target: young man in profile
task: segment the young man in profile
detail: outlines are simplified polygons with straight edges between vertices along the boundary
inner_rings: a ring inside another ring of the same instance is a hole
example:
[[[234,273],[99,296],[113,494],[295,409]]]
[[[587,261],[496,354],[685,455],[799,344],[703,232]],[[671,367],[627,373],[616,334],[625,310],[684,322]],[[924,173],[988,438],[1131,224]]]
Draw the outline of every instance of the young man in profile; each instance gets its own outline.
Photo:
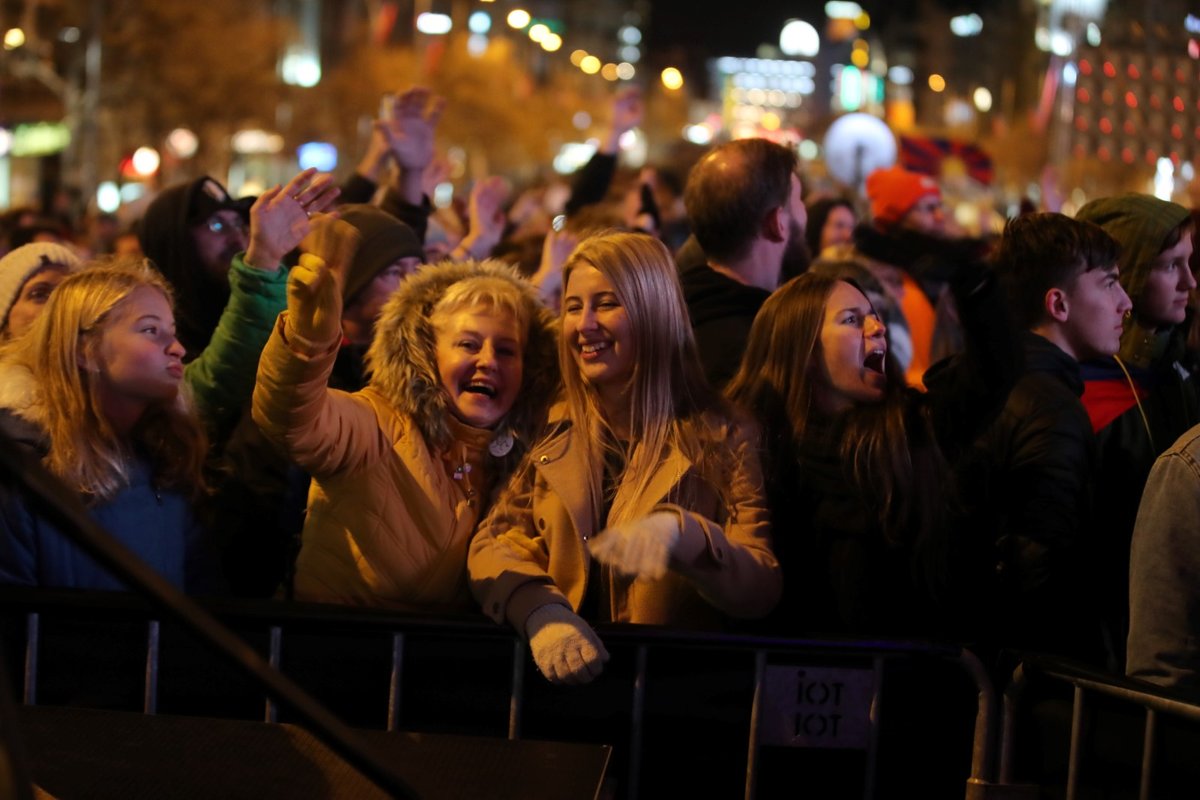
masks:
[[[1098,462],[1092,428],[1080,398],[1083,391],[1080,361],[1113,355],[1119,349],[1124,318],[1132,305],[1119,280],[1117,243],[1098,226],[1054,213],[1022,216],[1008,223],[995,255],[996,267],[1025,356],[1024,369],[992,427],[976,442],[959,475],[972,524],[964,528],[990,556],[995,579],[984,605],[985,620],[971,621],[989,644],[1096,659],[1102,656],[1100,626],[1088,580],[1094,547],[1091,535],[1094,473]]]

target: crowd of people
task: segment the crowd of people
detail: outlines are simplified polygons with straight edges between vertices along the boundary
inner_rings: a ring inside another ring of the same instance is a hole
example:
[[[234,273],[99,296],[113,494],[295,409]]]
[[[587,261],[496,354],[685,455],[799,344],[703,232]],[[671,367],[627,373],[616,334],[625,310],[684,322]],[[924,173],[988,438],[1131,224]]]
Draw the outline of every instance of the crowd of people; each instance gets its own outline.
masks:
[[[308,170],[254,198],[235,199],[211,176],[163,189],[127,238],[83,239],[59,224],[14,211],[1,220],[7,251],[0,263],[0,431],[43,462],[114,537],[184,591],[422,611],[480,613],[516,629],[551,683],[585,683],[601,673],[609,654],[594,625],[617,622],[800,635],[923,637],[963,642],[998,661],[1007,650],[1054,652],[1180,688],[1200,689],[1195,606],[1200,606],[1200,331],[1195,316],[1194,216],[1185,207],[1144,194],[1124,194],[1092,200],[1073,217],[1036,210],[1007,221],[1002,234],[968,238],[952,231],[936,179],[892,166],[867,176],[864,197],[807,194],[795,152],[763,138],[718,144],[680,176],[665,168],[625,174],[617,159],[620,136],[641,122],[641,98],[627,90],[614,99],[609,133],[566,193],[534,186],[514,200],[502,178],[476,180],[466,205],[436,210],[428,198],[440,175],[436,130],[445,102],[423,89],[410,89],[377,124],[365,159],[344,185]],[[0,487],[0,583],[119,591],[124,585],[83,553],[17,489]]]

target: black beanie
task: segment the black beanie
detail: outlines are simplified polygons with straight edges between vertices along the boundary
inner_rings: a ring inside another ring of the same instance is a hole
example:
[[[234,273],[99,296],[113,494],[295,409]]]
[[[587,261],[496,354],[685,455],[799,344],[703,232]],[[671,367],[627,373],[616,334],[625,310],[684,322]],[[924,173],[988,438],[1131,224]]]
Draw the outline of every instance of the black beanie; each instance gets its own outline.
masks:
[[[377,275],[399,259],[406,257],[415,257],[424,260],[423,246],[412,228],[392,215],[374,206],[363,204],[347,204],[339,207],[339,217],[357,229],[361,237],[360,243],[346,272],[343,288],[343,301],[347,304]]]

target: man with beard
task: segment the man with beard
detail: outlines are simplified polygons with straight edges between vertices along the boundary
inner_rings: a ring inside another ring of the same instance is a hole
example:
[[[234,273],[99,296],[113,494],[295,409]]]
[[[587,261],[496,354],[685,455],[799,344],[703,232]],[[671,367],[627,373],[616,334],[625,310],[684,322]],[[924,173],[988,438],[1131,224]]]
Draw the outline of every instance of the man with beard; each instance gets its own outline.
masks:
[[[692,168],[683,197],[692,231],[705,256],[705,262],[683,272],[680,277],[705,375],[715,387],[723,387],[737,370],[752,323],[764,301],[783,279],[803,272],[809,258],[805,237],[806,209],[802,199],[795,152],[765,139],[740,139],[715,147]]]

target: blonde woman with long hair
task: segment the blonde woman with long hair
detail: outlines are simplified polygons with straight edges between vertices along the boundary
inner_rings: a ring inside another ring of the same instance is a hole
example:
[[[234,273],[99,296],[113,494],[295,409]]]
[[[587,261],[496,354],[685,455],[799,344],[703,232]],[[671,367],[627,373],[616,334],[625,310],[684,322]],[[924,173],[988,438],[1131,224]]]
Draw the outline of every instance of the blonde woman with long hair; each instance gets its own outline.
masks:
[[[181,389],[184,378],[183,349],[176,338],[170,288],[149,264],[138,261],[97,266],[67,277],[52,294],[30,330],[7,348],[0,370],[0,427],[40,456],[45,466],[85,499],[95,520],[179,588],[200,592],[219,584],[191,508],[202,487],[201,467],[207,447],[203,430]],[[0,495],[0,583],[120,590],[124,585],[80,551],[16,494]]]
[[[753,426],[734,418],[704,380],[675,269],[662,242],[642,234],[608,233],[584,241],[566,261],[558,357],[564,381],[563,399],[552,411],[548,434],[531,450],[473,540],[468,561],[472,588],[485,613],[527,635],[540,671],[552,682],[581,683],[598,675],[609,656],[588,622],[614,621],[705,628],[718,627],[727,617],[752,618],[768,614],[780,595],[781,579],[774,553]]]

